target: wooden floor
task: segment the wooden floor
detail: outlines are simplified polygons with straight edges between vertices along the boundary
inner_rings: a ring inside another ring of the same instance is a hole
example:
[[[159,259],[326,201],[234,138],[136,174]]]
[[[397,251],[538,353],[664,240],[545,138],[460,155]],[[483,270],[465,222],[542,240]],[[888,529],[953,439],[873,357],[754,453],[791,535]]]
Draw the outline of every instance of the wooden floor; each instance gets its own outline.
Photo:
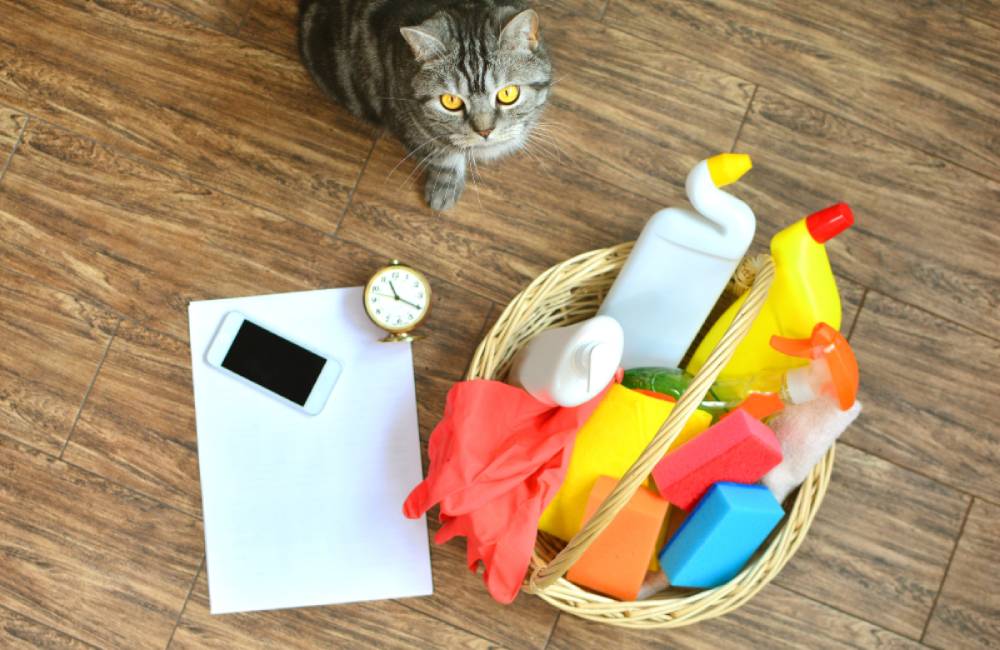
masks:
[[[0,582],[0,647],[216,648],[283,647],[739,648],[746,647],[1000,647],[1000,148],[1000,7],[993,1],[558,0],[539,8],[559,77],[546,121],[553,141],[487,169],[454,210],[435,215],[422,205],[419,179],[399,144],[327,102],[309,82],[294,54],[294,0],[0,0]],[[861,360],[865,414],[840,444],[833,485],[807,541],[778,579],[742,609],[722,619],[672,632],[627,633],[567,616],[524,594],[510,607],[495,605],[464,565],[461,543],[433,549],[435,595],[429,598],[222,617],[209,616],[185,307],[193,299],[355,285],[391,255],[430,271],[437,298],[428,338],[415,345],[422,435],[440,416],[447,387],[460,377],[482,332],[512,296],[544,268],[573,254],[633,238],[654,209],[682,202],[685,170],[715,151],[751,152],[756,168],[734,188],[758,210],[760,245],[783,225],[839,199],[855,207],[858,225],[829,245],[846,302],[845,327]]]

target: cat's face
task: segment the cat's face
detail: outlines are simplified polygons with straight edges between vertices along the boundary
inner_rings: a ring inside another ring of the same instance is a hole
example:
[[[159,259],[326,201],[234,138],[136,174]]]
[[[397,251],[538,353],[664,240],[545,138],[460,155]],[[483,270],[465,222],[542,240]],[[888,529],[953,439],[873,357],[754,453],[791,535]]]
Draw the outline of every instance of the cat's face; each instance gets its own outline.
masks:
[[[530,9],[517,13],[456,16],[439,14],[416,28],[404,28],[403,33],[421,67],[413,82],[414,98],[420,107],[419,119],[428,139],[435,138],[434,144],[474,153],[478,159],[487,159],[507,153],[521,146],[541,112],[548,95],[551,81],[551,65],[539,38],[537,14]]]

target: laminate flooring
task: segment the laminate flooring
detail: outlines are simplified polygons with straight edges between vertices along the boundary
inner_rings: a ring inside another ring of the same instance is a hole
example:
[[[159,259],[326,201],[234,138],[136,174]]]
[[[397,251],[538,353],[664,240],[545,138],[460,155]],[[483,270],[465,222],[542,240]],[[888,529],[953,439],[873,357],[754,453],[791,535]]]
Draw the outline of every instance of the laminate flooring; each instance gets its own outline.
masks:
[[[1000,128],[1000,6],[992,0],[949,2],[562,0],[536,3],[559,79],[544,119],[546,137],[519,156],[486,167],[455,208],[438,215],[423,205],[419,172],[396,140],[332,104],[314,87],[295,56],[295,0],[0,0],[0,647],[90,648],[469,647],[549,648],[1000,647]],[[477,577],[466,570],[461,542],[433,548],[434,597],[217,617],[209,616],[185,305],[195,299],[356,285],[391,256],[427,270],[437,296],[427,338],[414,345],[422,441],[440,416],[447,387],[460,378],[481,336],[509,299],[545,268],[572,255],[634,238],[653,210],[682,202],[685,170],[712,153],[732,150],[752,153],[756,166],[733,190],[757,208],[759,248],[778,228],[836,200],[852,204],[858,224],[828,245],[845,303],[845,324],[861,366],[863,415],[840,443],[832,485],[808,539],[777,580],[734,614],[677,631],[625,631],[562,614],[529,594],[504,608],[490,600]]]

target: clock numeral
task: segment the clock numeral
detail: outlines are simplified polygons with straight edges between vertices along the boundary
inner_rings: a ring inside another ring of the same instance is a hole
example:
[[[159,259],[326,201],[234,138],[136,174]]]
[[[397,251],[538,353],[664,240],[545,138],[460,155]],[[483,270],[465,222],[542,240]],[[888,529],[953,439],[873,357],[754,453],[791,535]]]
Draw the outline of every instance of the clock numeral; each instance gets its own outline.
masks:
[[[381,308],[375,310],[376,312],[376,314],[382,314],[382,312]]]
[[[393,271],[391,274],[392,279],[396,279],[398,278],[400,274],[399,271]]]
[[[413,314],[408,314],[407,316],[407,320],[409,321],[413,321],[414,318]]]

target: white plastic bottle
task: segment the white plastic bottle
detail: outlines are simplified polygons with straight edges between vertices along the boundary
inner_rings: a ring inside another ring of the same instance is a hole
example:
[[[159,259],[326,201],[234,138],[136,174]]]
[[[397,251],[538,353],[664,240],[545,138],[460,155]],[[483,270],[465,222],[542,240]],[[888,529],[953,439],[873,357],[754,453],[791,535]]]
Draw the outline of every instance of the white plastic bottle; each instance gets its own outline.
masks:
[[[510,383],[521,386],[530,394],[543,403],[568,407],[578,406],[595,397],[610,383],[619,368],[624,344],[624,332],[616,320],[607,316],[597,316],[588,320],[565,327],[545,330],[529,341],[515,357],[509,377]]]
[[[719,188],[735,181],[752,167],[749,155],[724,153],[698,163],[687,176],[686,193],[694,209],[668,208],[654,214],[642,231],[633,250],[599,310],[599,314],[611,316],[620,323],[626,334],[622,366],[627,369],[648,366],[676,368],[753,240],[756,216],[747,204]]]

